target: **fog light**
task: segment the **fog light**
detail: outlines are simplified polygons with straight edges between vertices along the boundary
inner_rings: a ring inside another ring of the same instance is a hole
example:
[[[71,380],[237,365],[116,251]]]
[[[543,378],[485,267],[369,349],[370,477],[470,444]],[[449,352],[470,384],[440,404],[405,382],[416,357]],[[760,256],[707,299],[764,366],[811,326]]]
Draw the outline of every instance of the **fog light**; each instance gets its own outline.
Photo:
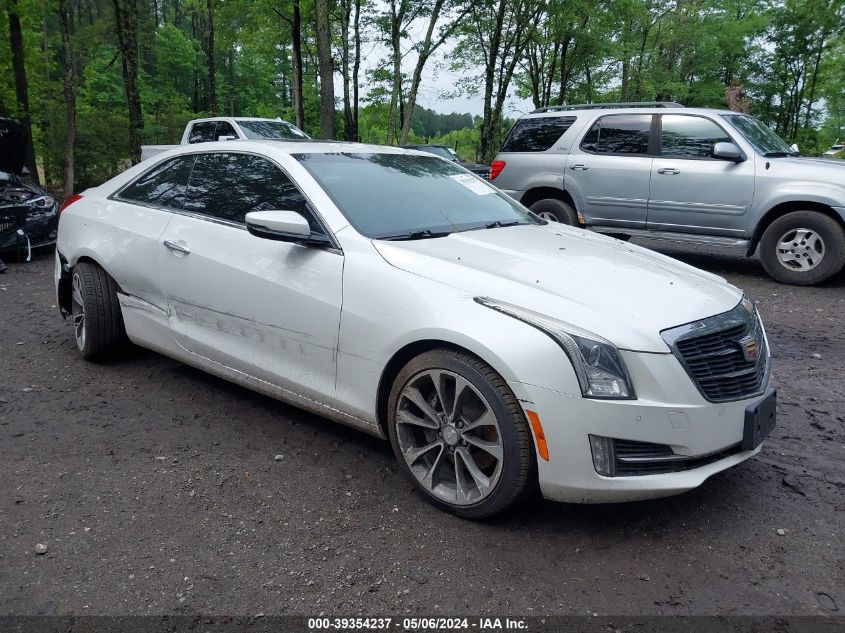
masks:
[[[614,444],[611,438],[589,435],[593,464],[597,473],[603,476],[610,477],[615,476],[615,457]]]

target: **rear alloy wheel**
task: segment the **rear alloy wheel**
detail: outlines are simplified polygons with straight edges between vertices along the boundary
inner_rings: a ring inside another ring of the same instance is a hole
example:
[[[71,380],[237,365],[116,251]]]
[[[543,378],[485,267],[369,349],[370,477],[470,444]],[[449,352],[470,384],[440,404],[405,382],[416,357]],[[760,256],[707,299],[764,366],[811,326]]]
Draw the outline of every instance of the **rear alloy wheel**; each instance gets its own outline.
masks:
[[[98,265],[82,261],[74,268],[71,281],[71,313],[76,344],[83,357],[90,360],[106,357],[120,348],[125,343],[126,337],[120,306],[117,296],[117,287],[113,279]]]
[[[480,519],[502,512],[519,499],[526,489],[533,462],[529,432],[521,409],[514,395],[496,372],[475,357],[448,350],[436,350],[421,355],[406,365],[397,377],[389,401],[389,431],[392,447],[401,466],[419,490],[436,505],[458,516]]]
[[[562,200],[554,199],[543,199],[534,203],[529,207],[531,211],[543,219],[551,222],[555,222],[565,224],[572,226],[579,226],[577,214],[572,206]]]
[[[812,285],[820,282],[839,272],[845,264],[845,232],[840,224],[830,217],[814,211],[798,211],[786,215],[774,221],[765,231],[760,243],[760,258],[765,269],[775,279],[783,283],[798,285]]]

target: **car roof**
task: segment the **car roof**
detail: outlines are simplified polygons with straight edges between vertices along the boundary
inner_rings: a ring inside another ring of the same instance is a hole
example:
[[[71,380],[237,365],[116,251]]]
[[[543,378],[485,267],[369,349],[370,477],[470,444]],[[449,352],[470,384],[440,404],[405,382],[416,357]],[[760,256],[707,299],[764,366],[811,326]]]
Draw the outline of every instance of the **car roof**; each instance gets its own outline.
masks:
[[[564,110],[548,110],[539,112],[535,111],[525,115],[520,119],[575,116],[592,115],[603,116],[609,114],[676,114],[699,115],[703,114],[742,115],[742,113],[724,109],[676,107],[640,106],[636,107],[623,107],[591,108]]]
[[[253,151],[264,153],[268,151],[289,154],[316,153],[376,153],[432,156],[423,151],[392,146],[378,145],[340,141],[314,140],[292,140],[258,139],[239,140],[235,140],[197,143],[186,145],[182,145],[171,151],[173,156],[183,153],[194,153],[200,151],[216,151],[237,149],[239,151]]]
[[[221,121],[227,121],[231,120],[238,121],[255,121],[278,122],[290,123],[280,118],[250,117],[215,116],[215,117],[200,118],[191,120],[191,123]]]

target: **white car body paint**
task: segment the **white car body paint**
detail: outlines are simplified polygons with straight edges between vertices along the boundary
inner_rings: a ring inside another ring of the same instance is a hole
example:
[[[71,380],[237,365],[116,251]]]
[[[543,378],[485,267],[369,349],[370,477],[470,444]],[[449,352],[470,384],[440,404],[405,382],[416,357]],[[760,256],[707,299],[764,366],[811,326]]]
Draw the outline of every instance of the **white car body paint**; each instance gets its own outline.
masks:
[[[239,141],[180,147],[134,167],[101,186],[87,191],[61,215],[57,249],[69,269],[84,257],[96,261],[116,280],[127,333],[133,342],[248,387],[384,438],[378,417],[379,383],[390,358],[410,344],[434,340],[466,349],[492,366],[508,383],[523,406],[539,413],[549,447],[550,461],[538,460],[539,483],[546,498],[574,502],[612,502],[665,496],[694,488],[713,474],[751,457],[760,449],[738,452],[705,466],[677,473],[607,478],[595,473],[587,434],[669,445],[678,455],[701,456],[735,445],[742,439],[745,408],[763,396],[722,403],[707,402],[660,336],[661,330],[732,310],[742,298],[742,292],[718,277],[641,248],[611,238],[561,226],[519,226],[467,232],[436,239],[400,242],[375,241],[357,232],[317,182],[291,154],[309,152],[417,153],[399,149],[352,144]],[[338,247],[321,249],[262,239],[237,226],[200,219],[189,214],[121,202],[108,197],[154,165],[175,155],[208,151],[247,152],[270,158],[289,174],[319,214]],[[534,327],[475,302],[480,295],[522,306],[597,334],[619,347],[637,394],[634,400],[596,400],[582,397],[576,374],[566,354],[549,336]],[[163,246],[165,240],[189,246],[190,255]],[[57,285],[62,270],[57,260]]]

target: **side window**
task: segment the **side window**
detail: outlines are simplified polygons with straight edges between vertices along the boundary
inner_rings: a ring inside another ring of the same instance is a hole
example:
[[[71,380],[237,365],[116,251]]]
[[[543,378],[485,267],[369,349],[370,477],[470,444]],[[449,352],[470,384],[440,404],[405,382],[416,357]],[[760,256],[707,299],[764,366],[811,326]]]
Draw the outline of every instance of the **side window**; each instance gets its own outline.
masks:
[[[191,144],[203,142],[210,142],[216,140],[215,135],[216,122],[213,121],[209,122],[202,122],[194,124],[189,135],[189,139],[188,142]]]
[[[601,120],[598,119],[583,138],[580,146],[582,150],[590,152],[597,152],[598,148],[599,134],[601,126]]]
[[[194,155],[174,158],[157,165],[118,193],[118,199],[179,209],[183,208],[188,180],[194,160]]]
[[[219,140],[221,136],[230,136],[235,138],[239,138],[237,133],[229,122],[223,121],[219,121],[217,124],[216,131],[214,135],[214,141]]]
[[[648,155],[648,150],[652,115],[625,114],[603,116],[599,119],[585,136],[581,144],[581,149],[595,153],[608,154],[635,155]]]
[[[547,117],[527,118],[517,121],[508,134],[501,148],[501,152],[538,152],[545,151],[553,147],[554,143],[569,129],[576,119],[575,117],[549,116]]]
[[[723,130],[714,122],[702,117],[682,115],[662,115],[661,154],[665,156],[700,158],[711,158],[713,146],[719,142],[731,142],[731,140]]]
[[[255,155],[219,152],[198,155],[192,172],[185,204],[185,210],[241,224],[245,222],[245,216],[248,212],[266,210],[288,210],[301,212],[309,221],[312,230],[323,233],[307,206],[307,201],[290,179],[271,161]]]

